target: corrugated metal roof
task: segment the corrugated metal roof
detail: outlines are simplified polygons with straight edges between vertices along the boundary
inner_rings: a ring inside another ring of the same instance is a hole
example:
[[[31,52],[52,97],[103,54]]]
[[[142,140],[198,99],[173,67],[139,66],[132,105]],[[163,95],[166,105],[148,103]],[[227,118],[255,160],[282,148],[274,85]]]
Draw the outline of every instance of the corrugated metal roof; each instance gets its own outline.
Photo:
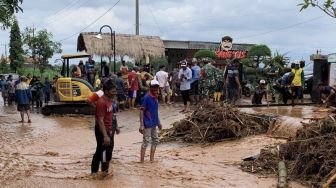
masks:
[[[220,42],[216,42],[198,41],[186,41],[168,40],[163,40],[164,46],[167,49],[197,49],[195,50],[202,49],[215,49],[219,48]],[[233,47],[232,50],[238,50],[247,51],[249,47],[250,47],[256,44],[254,44],[233,43]]]

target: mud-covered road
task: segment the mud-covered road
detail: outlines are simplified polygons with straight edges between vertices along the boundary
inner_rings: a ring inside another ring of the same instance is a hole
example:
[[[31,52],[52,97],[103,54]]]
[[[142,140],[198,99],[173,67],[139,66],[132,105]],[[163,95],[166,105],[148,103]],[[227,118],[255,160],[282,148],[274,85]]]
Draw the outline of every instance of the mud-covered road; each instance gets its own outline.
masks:
[[[94,177],[90,175],[90,166],[96,143],[93,128],[94,124],[92,116],[53,116],[45,117],[37,113],[33,113],[32,123],[19,123],[20,118],[14,107],[3,107],[0,101],[0,187],[138,187],[250,187],[276,187],[277,177],[262,177],[241,171],[239,167],[242,159],[259,153],[260,149],[267,145],[284,141],[267,137],[266,135],[254,136],[238,140],[205,145],[197,145],[174,142],[159,144],[156,155],[157,162],[152,163],[146,162],[142,164],[138,163],[142,136],[137,130],[139,125],[138,110],[125,111],[118,114],[118,121],[121,128],[121,134],[115,137],[115,148],[109,175],[102,180],[99,175]],[[164,128],[170,127],[171,123],[184,117],[179,111],[182,106],[160,106],[160,113]],[[304,187],[296,183],[291,182],[292,187]]]

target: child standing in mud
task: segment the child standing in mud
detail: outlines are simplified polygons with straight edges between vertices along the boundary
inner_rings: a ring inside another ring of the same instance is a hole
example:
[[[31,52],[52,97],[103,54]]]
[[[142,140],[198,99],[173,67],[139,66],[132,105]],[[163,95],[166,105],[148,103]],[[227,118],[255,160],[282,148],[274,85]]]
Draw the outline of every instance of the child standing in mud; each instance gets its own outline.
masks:
[[[95,129],[95,133],[97,144],[96,151],[93,157],[91,167],[91,173],[93,174],[98,172],[100,164],[101,163],[101,168],[104,174],[107,175],[109,167],[109,163],[112,157],[113,145],[113,136],[115,131],[119,134],[119,130],[113,128],[113,99],[117,93],[115,83],[111,80],[109,80],[104,83],[103,88],[104,95],[98,99],[95,105],[96,110],[95,111],[95,123],[96,121]]]
[[[153,141],[152,142],[150,154],[150,161],[153,162],[154,160],[154,156],[157,144],[159,143],[157,128],[162,131],[162,125],[161,125],[158,113],[158,100],[159,86],[159,82],[156,80],[152,80],[150,83],[150,89],[148,93],[144,96],[143,102],[141,106],[140,115],[140,125],[139,132],[144,135],[143,136],[143,142],[141,147],[140,158],[140,162],[143,163],[145,155],[146,149],[151,139]]]

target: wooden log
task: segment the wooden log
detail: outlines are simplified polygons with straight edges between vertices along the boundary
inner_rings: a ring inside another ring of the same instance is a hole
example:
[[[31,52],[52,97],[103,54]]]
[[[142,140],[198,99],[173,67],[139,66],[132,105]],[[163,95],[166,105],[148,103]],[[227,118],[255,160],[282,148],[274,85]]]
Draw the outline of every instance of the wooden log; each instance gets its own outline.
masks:
[[[287,188],[287,171],[284,161],[280,161],[278,164],[278,171],[279,175],[278,180],[278,188]]]
[[[336,180],[336,172],[334,175],[329,178],[323,186],[323,188],[329,188],[332,183],[332,182]]]
[[[318,120],[326,118],[324,117],[303,117],[303,119],[314,120]]]

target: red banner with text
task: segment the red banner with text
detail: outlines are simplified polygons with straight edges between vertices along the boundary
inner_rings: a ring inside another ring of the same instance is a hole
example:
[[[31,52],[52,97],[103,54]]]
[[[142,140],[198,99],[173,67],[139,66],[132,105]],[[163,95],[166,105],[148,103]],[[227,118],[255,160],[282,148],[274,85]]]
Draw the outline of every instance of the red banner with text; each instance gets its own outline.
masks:
[[[217,51],[216,49],[216,54],[218,59],[227,59],[236,58],[241,59],[246,57],[247,53],[246,51],[235,51],[231,50],[227,51],[221,51],[219,48]]]

